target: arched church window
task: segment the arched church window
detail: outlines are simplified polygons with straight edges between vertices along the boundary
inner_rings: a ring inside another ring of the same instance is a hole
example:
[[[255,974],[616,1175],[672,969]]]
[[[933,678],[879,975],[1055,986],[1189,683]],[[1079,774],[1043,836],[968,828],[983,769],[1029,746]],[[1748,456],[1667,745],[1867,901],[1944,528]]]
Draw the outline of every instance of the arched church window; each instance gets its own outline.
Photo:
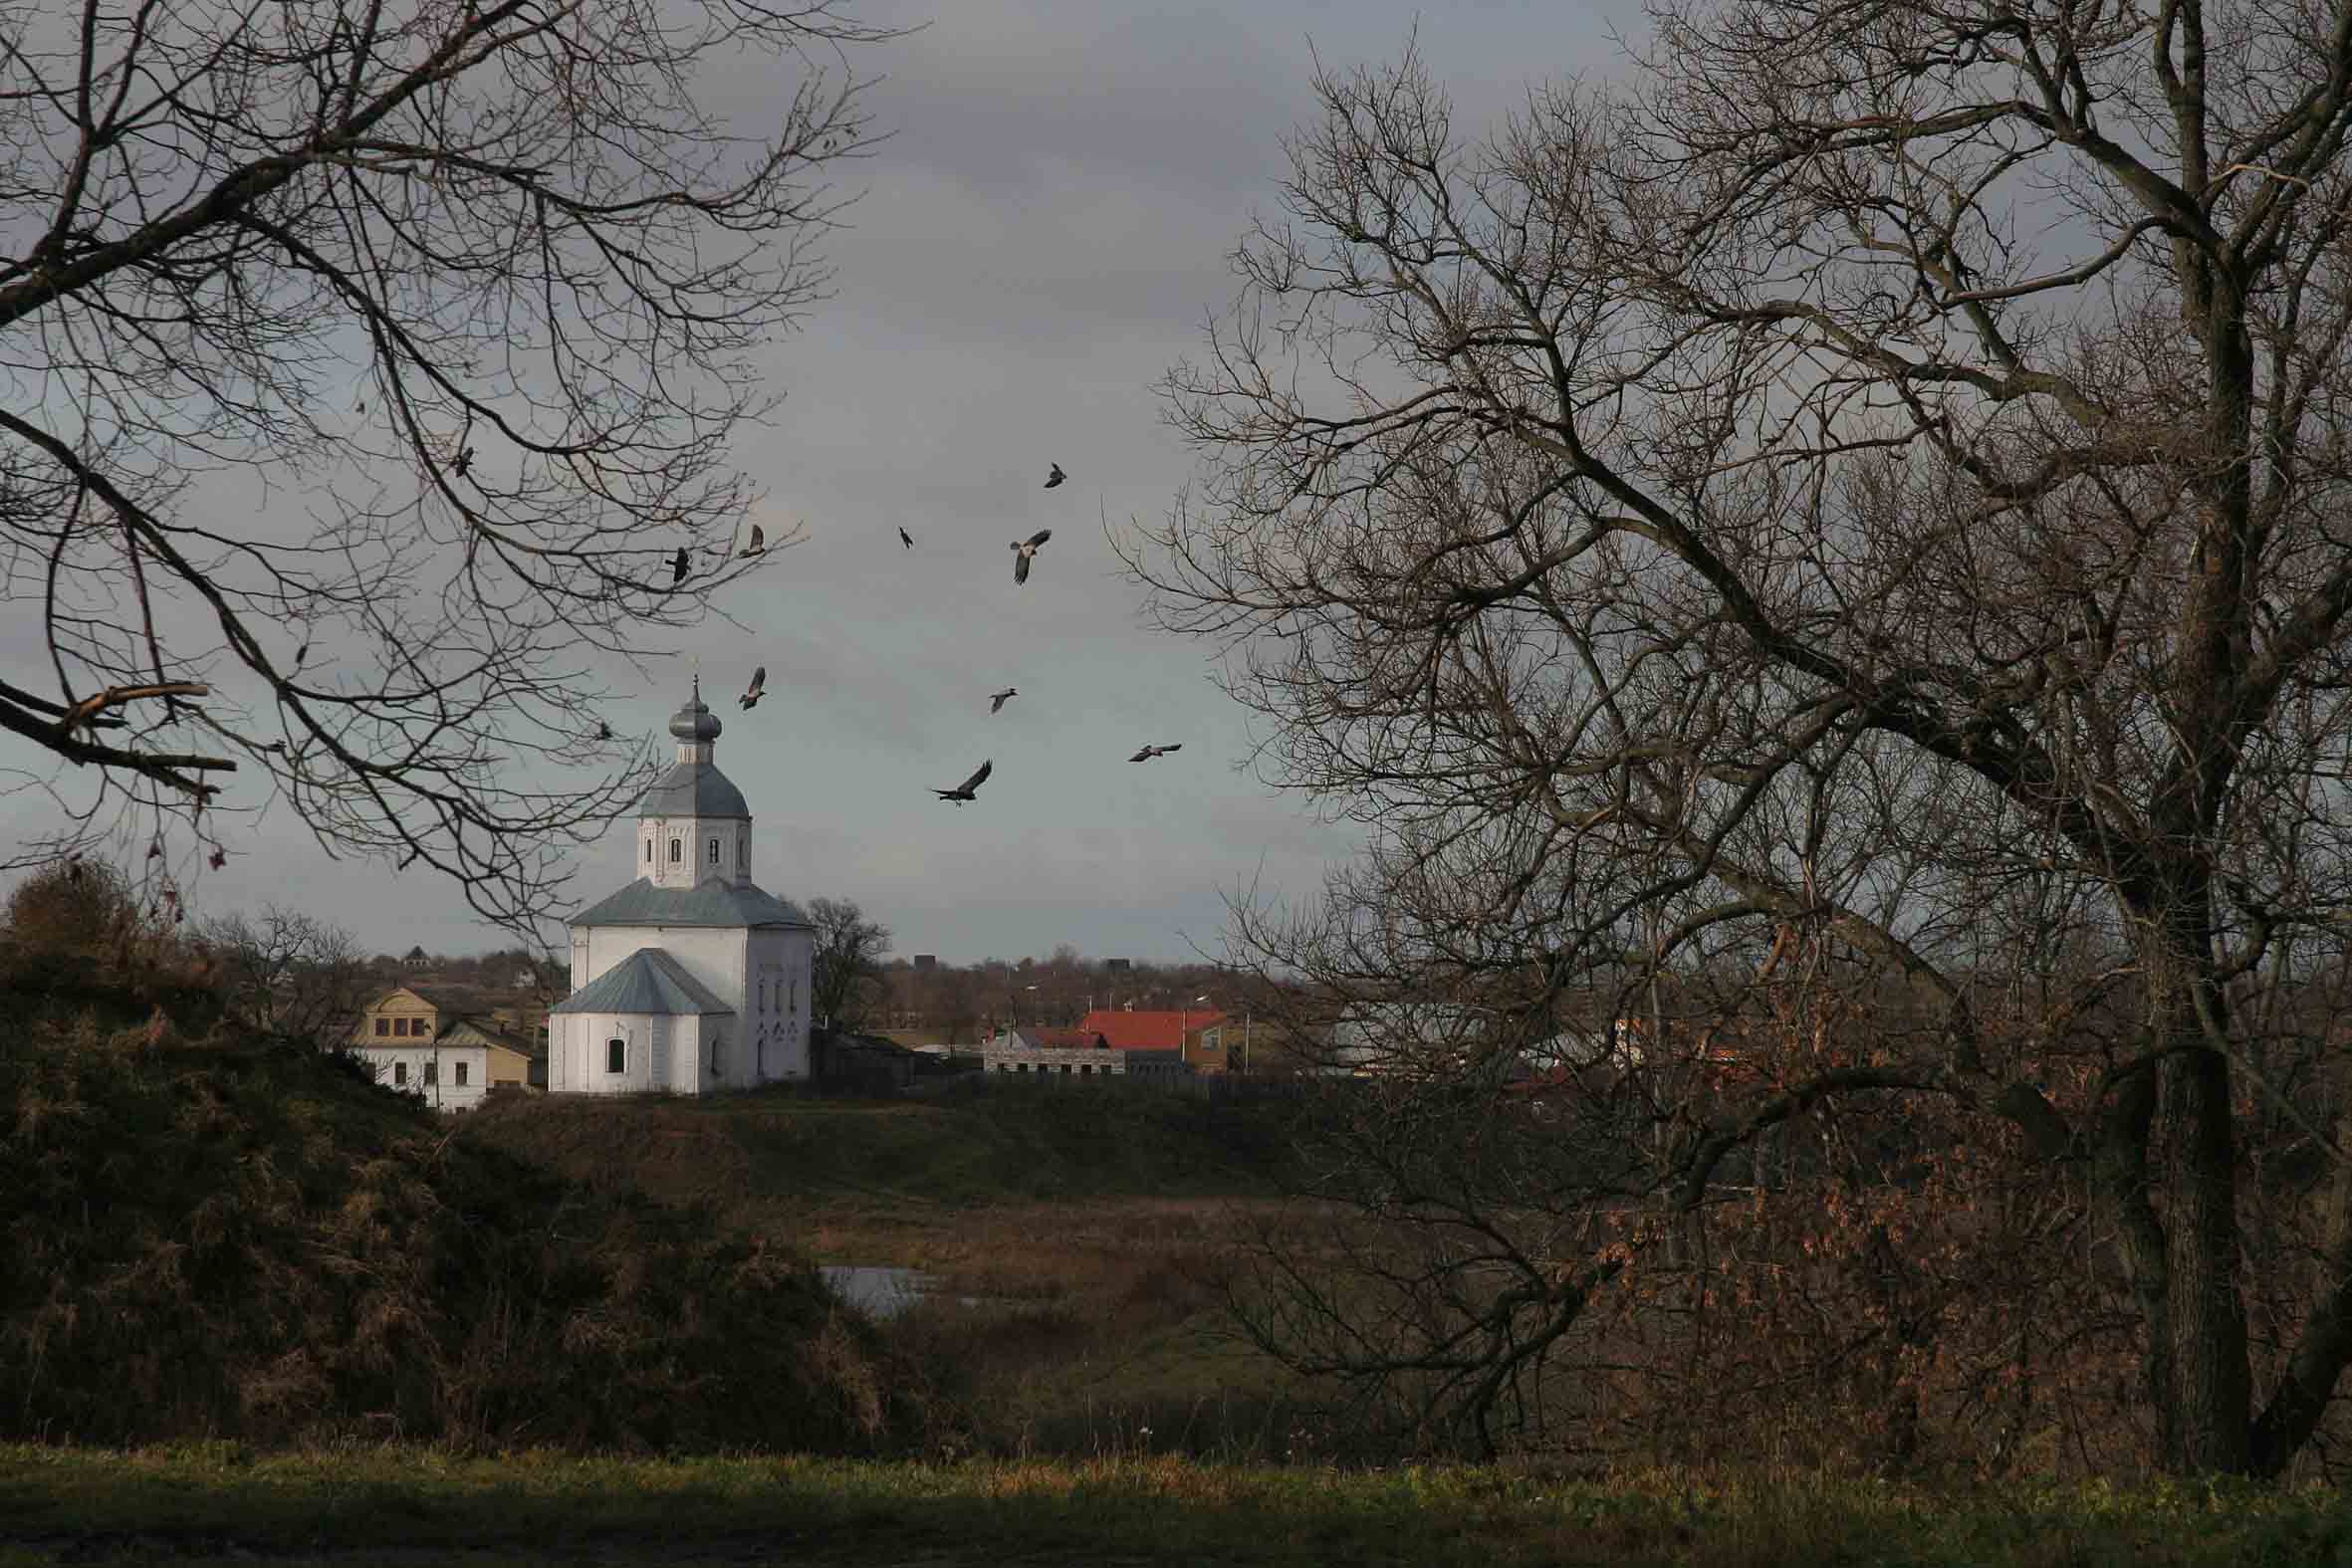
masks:
[[[749,853],[748,836],[738,842],[738,861],[739,867],[748,868]]]
[[[710,1071],[715,1076],[723,1076],[725,1069],[725,1042],[723,1032],[713,1034],[710,1050]]]
[[[625,1040],[616,1036],[607,1040],[607,1072],[616,1074],[625,1071]]]
[[[654,847],[652,839],[648,838],[644,844],[644,858],[648,864],[652,863],[654,854]]]
[[[682,839],[672,838],[669,843],[669,861],[673,864],[680,864],[682,857]]]

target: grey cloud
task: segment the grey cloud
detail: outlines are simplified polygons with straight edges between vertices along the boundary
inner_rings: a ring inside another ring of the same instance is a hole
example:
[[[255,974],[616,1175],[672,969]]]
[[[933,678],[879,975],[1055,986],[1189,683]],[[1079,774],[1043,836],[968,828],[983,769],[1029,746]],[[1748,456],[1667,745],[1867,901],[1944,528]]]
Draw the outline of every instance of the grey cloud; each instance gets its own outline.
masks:
[[[1217,948],[1229,892],[1307,897],[1357,839],[1232,766],[1250,751],[1249,718],[1204,680],[1208,649],[1149,631],[1102,530],[1162,515],[1191,469],[1149,389],[1234,291],[1225,258],[1255,209],[1273,210],[1283,135],[1310,109],[1308,36],[1331,66],[1393,58],[1420,11],[1423,54],[1481,107],[1515,103],[1529,58],[1556,75],[1613,62],[1593,12],[1545,6],[1234,0],[1177,10],[1058,0],[850,0],[861,17],[935,26],[854,63],[885,74],[869,106],[894,136],[856,170],[868,193],[824,248],[839,270],[835,295],[760,359],[783,403],[769,428],[744,432],[735,457],[770,493],[755,517],[773,539],[801,520],[811,533],[720,602],[727,615],[597,669],[617,694],[598,711],[621,736],[651,735],[661,756],[695,656],[725,727],[718,757],[756,811],[758,879],[788,897],[850,896],[894,930],[898,949],[958,961],[1042,953],[1066,940],[1092,955],[1174,959]],[[192,880],[200,909],[291,901],[353,928],[371,950],[478,949],[496,941],[437,876],[327,862],[298,821],[256,786],[237,797],[228,869]],[[576,896],[596,899],[632,875],[626,817],[577,861]],[[758,108],[777,90],[775,73],[749,63],[712,86],[715,101]],[[1006,542],[1045,526],[1056,532],[1027,587],[1014,587]],[[35,794],[0,797],[0,831],[21,840],[54,814]],[[976,803],[958,810],[931,797],[989,757],[997,770]],[[769,697],[749,716],[733,700],[756,662],[770,667]],[[284,494],[236,503],[293,527],[301,498]],[[1183,754],[1141,767],[1123,760],[1142,741],[1182,741]],[[19,668],[36,652],[16,625],[0,629],[0,657]],[[985,693],[1007,683],[1023,695],[992,719]],[[1040,491],[1048,461],[1069,470],[1066,487]],[[0,738],[0,767],[26,761]]]

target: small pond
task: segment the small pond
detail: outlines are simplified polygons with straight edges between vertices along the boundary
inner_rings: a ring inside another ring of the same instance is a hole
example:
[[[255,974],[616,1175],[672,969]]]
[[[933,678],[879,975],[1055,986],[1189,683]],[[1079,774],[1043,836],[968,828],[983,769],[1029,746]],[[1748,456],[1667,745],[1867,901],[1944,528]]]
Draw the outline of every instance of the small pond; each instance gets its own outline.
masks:
[[[892,1317],[920,1302],[934,1286],[935,1280],[925,1271],[908,1267],[877,1265],[823,1264],[819,1269],[826,1284],[846,1303],[877,1319]]]

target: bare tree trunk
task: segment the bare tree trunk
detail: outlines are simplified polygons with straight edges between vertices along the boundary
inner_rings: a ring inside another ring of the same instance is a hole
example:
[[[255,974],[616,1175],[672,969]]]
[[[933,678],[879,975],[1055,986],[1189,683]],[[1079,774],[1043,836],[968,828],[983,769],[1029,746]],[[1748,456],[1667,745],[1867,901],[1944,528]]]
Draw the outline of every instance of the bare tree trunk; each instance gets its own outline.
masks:
[[[2250,1467],[2249,1387],[2245,1311],[2239,1276],[2227,1061],[2217,1051],[2195,1045],[2166,1061],[2160,1071],[2165,1183],[2170,1201],[2168,1302],[2164,1322],[2153,1327],[2167,1338],[2172,1385],[2165,1395],[2172,1411],[2167,1467],[2179,1473],[2243,1473]]]
[[[2343,1367],[2352,1359],[2352,1162],[2339,1162],[2328,1190],[2318,1276],[2304,1333],[2291,1352],[2277,1390],[2252,1428],[2249,1450],[2250,1469],[2265,1478],[2279,1475],[2314,1432]],[[2347,1104],[2333,1121],[2334,1140],[2339,1150],[2352,1140],[2352,1104]]]
[[[2162,1245],[2161,1289],[2139,1291],[2151,1345],[2151,1393],[2159,1414],[2164,1465],[2175,1473],[2244,1473],[2251,1467],[2250,1373],[2235,1209],[2235,1174],[2229,1060],[2212,1043],[2207,1024],[2220,1022],[2226,1003],[2213,977],[2198,891],[2171,899],[2172,917],[2148,921],[2141,947],[2148,1006],[2154,1100],[2145,1133],[2165,1211],[2161,1223],[2144,1217],[2135,1236],[2146,1247],[2152,1227]]]

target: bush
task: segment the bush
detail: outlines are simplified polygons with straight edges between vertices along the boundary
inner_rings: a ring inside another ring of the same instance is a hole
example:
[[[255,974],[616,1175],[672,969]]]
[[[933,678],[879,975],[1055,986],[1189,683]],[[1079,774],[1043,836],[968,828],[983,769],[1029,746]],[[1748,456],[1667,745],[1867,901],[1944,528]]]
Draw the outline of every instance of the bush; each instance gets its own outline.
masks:
[[[0,1437],[122,1444],[214,1437],[285,1443],[365,1434],[488,1446],[525,1442],[578,1449],[876,1452],[912,1429],[904,1387],[867,1327],[839,1310],[808,1263],[755,1241],[715,1239],[697,1218],[625,1193],[591,1193],[511,1155],[452,1139],[447,1124],[314,1051],[215,1033],[186,1042],[172,1028],[119,1027],[119,1006],[20,1027],[0,1043]]]

